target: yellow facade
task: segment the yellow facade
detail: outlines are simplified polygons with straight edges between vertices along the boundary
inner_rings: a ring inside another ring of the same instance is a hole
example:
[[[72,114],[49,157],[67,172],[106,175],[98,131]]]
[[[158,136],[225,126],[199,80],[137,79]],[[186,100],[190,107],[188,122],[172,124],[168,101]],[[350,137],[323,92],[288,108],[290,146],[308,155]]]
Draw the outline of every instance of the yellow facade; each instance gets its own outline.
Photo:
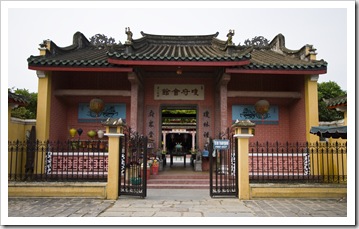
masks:
[[[21,182],[17,183],[10,183],[8,186],[8,196],[11,197],[81,197],[102,198],[106,198],[106,183],[92,182],[36,182],[26,183]]]
[[[319,137],[310,133],[310,128],[313,126],[318,126],[319,124],[318,100],[318,88],[317,84],[318,76],[313,75],[309,75],[305,77],[305,100],[306,128],[306,138],[308,142],[314,142],[319,141]]]
[[[41,72],[38,76],[38,87],[37,116],[36,135],[38,140],[41,141],[45,141],[49,139],[50,116],[51,93],[51,74],[47,72]]]
[[[9,108],[8,111],[8,141],[14,141],[18,140],[21,141],[25,141],[26,139],[26,133],[31,130],[31,127],[36,125],[36,120],[24,120],[15,118],[11,118],[11,108]]]

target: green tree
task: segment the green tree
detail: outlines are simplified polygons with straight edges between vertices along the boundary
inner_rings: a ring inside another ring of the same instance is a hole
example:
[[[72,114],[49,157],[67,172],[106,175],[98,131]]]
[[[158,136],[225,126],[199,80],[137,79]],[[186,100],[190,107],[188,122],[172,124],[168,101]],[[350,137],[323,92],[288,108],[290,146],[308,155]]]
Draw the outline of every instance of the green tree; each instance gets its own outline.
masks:
[[[335,110],[330,110],[327,108],[327,104],[323,101],[323,97],[325,99],[335,98],[337,97],[346,95],[346,91],[342,90],[340,86],[335,82],[331,81],[327,82],[318,83],[318,103],[319,117],[319,121],[334,121],[338,120],[343,119],[343,113]]]
[[[16,118],[27,119],[36,119],[37,105],[37,98],[38,94],[33,92],[29,92],[29,90],[27,89],[16,89],[12,88],[8,90],[16,94],[21,95],[27,98],[29,102],[29,104],[25,107],[20,107],[16,108],[11,111],[11,116]]]

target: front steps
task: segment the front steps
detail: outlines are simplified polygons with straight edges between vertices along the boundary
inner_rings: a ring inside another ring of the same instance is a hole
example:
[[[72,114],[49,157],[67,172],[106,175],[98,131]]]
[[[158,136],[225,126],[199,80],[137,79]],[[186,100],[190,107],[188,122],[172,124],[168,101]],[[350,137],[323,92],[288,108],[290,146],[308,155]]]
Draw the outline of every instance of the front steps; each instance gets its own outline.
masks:
[[[209,172],[196,172],[190,162],[190,157],[188,156],[186,160],[186,167],[184,167],[183,160],[178,158],[174,157],[174,162],[172,166],[170,166],[170,161],[167,157],[166,166],[156,175],[150,175],[150,177],[147,181],[147,188],[150,189],[209,189],[210,184],[209,183]]]
[[[150,189],[209,189],[209,175],[204,174],[198,175],[197,176],[195,171],[193,174],[185,173],[187,174],[165,175],[165,171],[161,173],[157,175],[151,175],[150,179],[147,182],[147,188]]]

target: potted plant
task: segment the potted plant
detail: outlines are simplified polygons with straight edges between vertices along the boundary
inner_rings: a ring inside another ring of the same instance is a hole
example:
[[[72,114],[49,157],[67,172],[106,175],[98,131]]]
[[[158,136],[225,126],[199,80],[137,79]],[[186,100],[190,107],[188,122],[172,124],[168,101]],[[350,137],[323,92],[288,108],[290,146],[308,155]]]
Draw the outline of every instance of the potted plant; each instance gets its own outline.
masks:
[[[154,175],[158,175],[159,168],[159,164],[157,160],[155,159],[154,158],[151,168],[153,176]]]
[[[196,157],[198,150],[196,149],[191,150],[193,149],[190,150],[191,156],[191,165],[194,166],[194,162],[196,159]]]
[[[142,178],[140,177],[132,177],[130,180],[132,185],[140,185],[142,182]]]
[[[166,157],[167,151],[162,149],[161,152],[162,155],[163,167],[167,166],[166,165]]]

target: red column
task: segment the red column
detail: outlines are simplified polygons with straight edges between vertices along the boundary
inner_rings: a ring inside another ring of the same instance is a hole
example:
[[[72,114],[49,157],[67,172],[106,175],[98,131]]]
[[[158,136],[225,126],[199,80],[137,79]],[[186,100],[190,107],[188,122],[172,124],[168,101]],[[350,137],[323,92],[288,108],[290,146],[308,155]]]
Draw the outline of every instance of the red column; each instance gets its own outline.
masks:
[[[128,80],[130,81],[131,85],[131,104],[130,108],[131,110],[131,115],[129,125],[133,131],[139,131],[138,122],[139,124],[138,119],[140,115],[139,112],[139,97],[140,93],[139,92],[140,86],[140,82],[138,77],[136,73],[132,72],[131,72],[129,73],[128,74]]]
[[[220,80],[219,81],[219,114],[220,122],[219,131],[221,132],[225,132],[228,126],[227,115],[228,111],[227,104],[227,97],[228,99],[227,90],[227,86],[230,79],[231,78],[229,74],[223,74]]]

